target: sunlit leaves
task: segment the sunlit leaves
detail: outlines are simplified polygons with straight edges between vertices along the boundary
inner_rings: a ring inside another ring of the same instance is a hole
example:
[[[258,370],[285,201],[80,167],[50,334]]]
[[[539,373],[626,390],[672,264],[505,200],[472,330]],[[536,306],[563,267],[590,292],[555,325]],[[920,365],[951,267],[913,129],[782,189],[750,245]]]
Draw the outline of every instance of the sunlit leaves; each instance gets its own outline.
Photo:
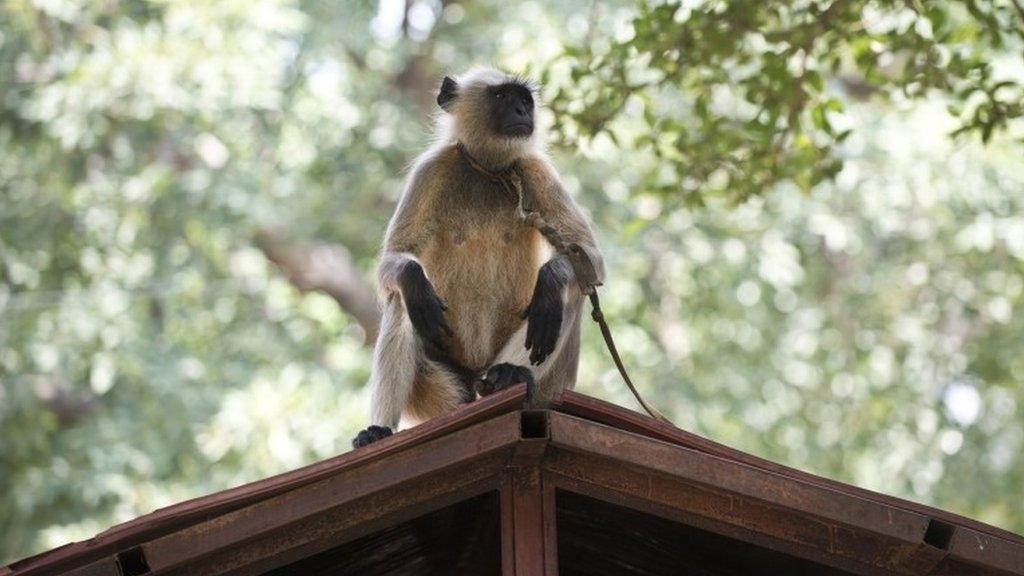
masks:
[[[611,43],[599,41],[575,46],[564,55],[571,67],[567,79],[552,78],[557,86],[552,107],[561,120],[561,138],[569,144],[604,133],[616,135],[618,124],[635,120],[627,105],[633,98],[642,100],[647,131],[619,145],[649,148],[663,165],[671,165],[681,177],[676,184],[663,186],[651,172],[643,187],[670,197],[675,205],[700,203],[719,197],[734,203],[764,193],[777,183],[790,181],[805,191],[836,176],[843,162],[835,147],[850,135],[850,128],[836,129],[831,119],[848,105],[874,94],[899,102],[935,93],[947,95],[960,122],[953,135],[975,134],[987,143],[994,133],[1007,130],[1024,115],[1024,73],[1020,59],[1024,36],[1024,18],[1010,4],[887,2],[860,0],[812,1],[800,3],[708,0],[693,2],[642,2],[631,18],[616,25],[629,31]],[[1000,72],[991,60],[996,54],[1017,61]]]

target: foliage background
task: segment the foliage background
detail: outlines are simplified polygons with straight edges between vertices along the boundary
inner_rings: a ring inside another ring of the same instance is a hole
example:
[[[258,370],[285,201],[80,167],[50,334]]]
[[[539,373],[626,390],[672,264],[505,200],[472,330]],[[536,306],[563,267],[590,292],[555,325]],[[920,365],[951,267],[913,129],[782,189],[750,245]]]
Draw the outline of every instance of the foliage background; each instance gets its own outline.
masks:
[[[4,0],[0,16],[0,562],[76,540],[158,507],[279,472],[347,450],[350,437],[365,424],[374,258],[408,163],[429,138],[433,91],[440,77],[482,61],[543,77],[555,155],[570,188],[594,216],[612,270],[604,299],[625,357],[644,392],[682,427],[786,464],[1024,531],[1024,165],[1021,160],[1024,11],[1018,2],[689,1],[676,5],[595,2],[202,0]],[[587,393],[633,407],[594,330],[587,328],[579,388]]]

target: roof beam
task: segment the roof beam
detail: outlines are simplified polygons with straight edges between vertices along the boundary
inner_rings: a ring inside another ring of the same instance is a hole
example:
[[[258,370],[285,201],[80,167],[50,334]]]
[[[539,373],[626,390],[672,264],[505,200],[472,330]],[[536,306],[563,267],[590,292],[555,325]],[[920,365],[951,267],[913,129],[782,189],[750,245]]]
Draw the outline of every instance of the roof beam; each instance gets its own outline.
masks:
[[[407,509],[451,493],[469,497],[465,490],[499,476],[505,469],[511,449],[520,440],[520,414],[513,412],[430,441],[418,447],[343,470],[328,478],[143,544],[145,558],[154,572],[197,576],[243,572],[245,565],[260,563],[261,570],[269,568],[268,562],[278,565],[287,564],[287,551],[300,549],[309,554],[312,548],[325,549],[356,536],[351,530],[366,526],[366,522],[385,514]]]
[[[454,412],[439,417],[379,441],[368,447],[348,452],[326,460],[269,478],[170,506],[113,527],[92,538],[72,543],[0,568],[0,575],[7,571],[18,576],[102,576],[118,573],[118,556],[141,544],[196,525],[210,518],[224,515],[321,481],[334,475],[340,470],[359,469],[368,462],[383,459],[504,414],[515,412],[521,407],[526,394],[525,385],[517,385],[467,405]]]
[[[560,413],[550,416],[551,447],[543,466],[561,486],[762,545],[767,545],[855,573],[924,575],[930,573],[948,552],[925,543],[924,537],[930,519],[922,515],[830,490],[742,464]]]
[[[543,481],[540,464],[544,458],[549,444],[549,412],[545,410],[529,410],[522,413],[522,438],[512,456],[510,468],[502,485],[501,504],[503,555],[503,576],[553,576],[558,575],[555,495],[554,486]]]

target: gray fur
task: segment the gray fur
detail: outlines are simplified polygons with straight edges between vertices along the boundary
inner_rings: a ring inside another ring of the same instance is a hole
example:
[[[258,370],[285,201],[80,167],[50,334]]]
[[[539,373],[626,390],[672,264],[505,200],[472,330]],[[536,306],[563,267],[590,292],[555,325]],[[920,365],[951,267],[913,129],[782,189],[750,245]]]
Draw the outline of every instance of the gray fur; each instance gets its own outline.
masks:
[[[393,292],[387,296],[383,304],[381,328],[374,350],[371,380],[372,393],[371,406],[371,423],[396,429],[403,410],[411,394],[415,376],[416,363],[409,360],[417,358],[421,354],[411,325],[406,316],[404,306],[397,292]]]
[[[530,301],[538,270],[552,254],[551,246],[520,219],[516,200],[466,164],[454,149],[459,141],[480,163],[496,170],[517,163],[531,204],[567,241],[580,244],[593,255],[603,278],[603,266],[588,220],[565,190],[541,147],[538,131],[529,137],[503,138],[487,133],[474,98],[481,98],[488,85],[507,82],[510,77],[494,70],[477,70],[458,78],[458,95],[446,105],[437,142],[418,159],[387,230],[378,270],[384,317],[374,353],[372,377],[372,424],[395,428],[402,417],[420,421],[456,407],[463,384],[454,373],[427,358],[406,313],[398,285],[399,274],[410,261],[418,261],[441,298],[450,305],[445,315],[455,333],[453,355],[468,369],[482,377],[490,366],[505,362],[529,367],[529,351],[524,346],[527,323],[518,316]],[[584,297],[574,280],[571,266],[559,255],[550,266],[564,284],[563,324],[553,353],[539,365],[531,367],[539,387],[538,402],[550,400],[558,391],[575,385]]]

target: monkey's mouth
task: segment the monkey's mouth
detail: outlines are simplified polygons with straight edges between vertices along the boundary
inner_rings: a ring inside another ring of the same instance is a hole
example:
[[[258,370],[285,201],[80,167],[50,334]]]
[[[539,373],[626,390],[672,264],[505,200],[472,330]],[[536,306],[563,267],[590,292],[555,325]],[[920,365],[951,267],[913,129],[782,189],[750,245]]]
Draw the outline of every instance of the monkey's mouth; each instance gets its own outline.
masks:
[[[526,137],[531,135],[534,127],[532,123],[522,122],[518,123],[510,124],[504,127],[503,131],[506,136],[515,137]]]

